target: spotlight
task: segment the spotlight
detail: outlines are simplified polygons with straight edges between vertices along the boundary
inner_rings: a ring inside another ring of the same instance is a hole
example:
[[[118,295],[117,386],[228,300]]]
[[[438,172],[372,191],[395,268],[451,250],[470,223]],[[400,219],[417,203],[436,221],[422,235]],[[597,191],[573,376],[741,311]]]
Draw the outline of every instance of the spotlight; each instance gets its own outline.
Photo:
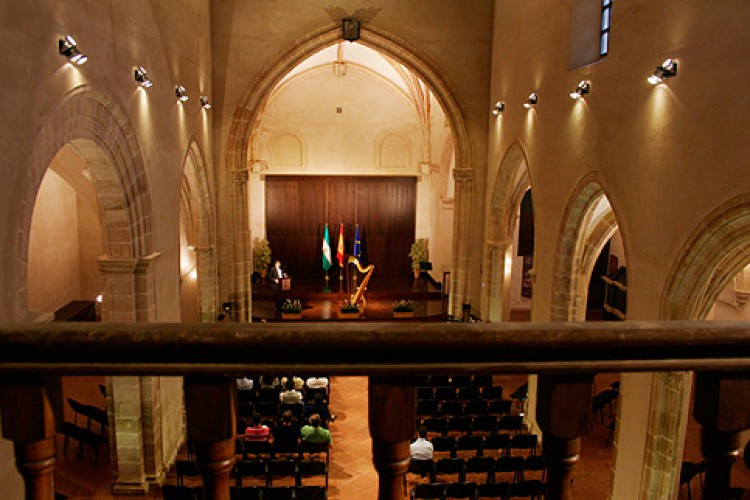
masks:
[[[134,77],[135,81],[139,83],[142,87],[146,88],[151,87],[153,83],[149,78],[145,69],[141,66],[134,68]]]
[[[661,83],[664,79],[669,78],[676,76],[677,72],[677,61],[670,58],[664,61],[661,65],[657,67],[654,71],[647,79],[650,84],[655,85]]]
[[[68,58],[70,62],[80,65],[84,64],[87,60],[87,56],[81,52],[77,45],[76,41],[69,35],[67,35],[59,40],[58,46],[60,54]]]
[[[493,115],[497,116],[501,114],[505,109],[505,102],[503,101],[497,101],[491,111]]]
[[[569,94],[572,99],[577,100],[582,98],[586,94],[590,93],[590,80],[581,80],[577,85],[575,91]]]
[[[189,98],[189,97],[186,92],[185,88],[181,85],[176,85],[175,88],[175,94],[179,101],[186,102]]]
[[[538,101],[538,96],[537,94],[532,92],[529,96],[527,100],[523,103],[523,106],[527,109],[529,109],[534,108]]]
[[[200,96],[200,102],[202,107],[207,110],[211,109],[212,105],[210,104],[208,96],[203,95],[205,96]]]

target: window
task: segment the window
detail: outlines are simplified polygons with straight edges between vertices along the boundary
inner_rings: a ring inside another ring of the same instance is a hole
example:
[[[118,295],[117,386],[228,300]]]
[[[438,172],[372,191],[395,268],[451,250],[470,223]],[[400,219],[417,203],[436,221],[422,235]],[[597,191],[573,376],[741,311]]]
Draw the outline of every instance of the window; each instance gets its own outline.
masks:
[[[599,52],[601,58],[608,54],[611,22],[612,4],[614,0],[602,0],[600,35],[600,43]]]

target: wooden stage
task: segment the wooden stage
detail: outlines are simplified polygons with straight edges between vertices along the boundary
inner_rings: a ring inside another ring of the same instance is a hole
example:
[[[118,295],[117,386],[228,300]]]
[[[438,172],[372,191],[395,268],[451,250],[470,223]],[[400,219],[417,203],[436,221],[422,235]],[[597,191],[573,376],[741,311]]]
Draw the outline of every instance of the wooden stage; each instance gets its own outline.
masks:
[[[302,321],[340,321],[338,316],[339,306],[355,291],[347,292],[346,280],[339,280],[338,274],[331,273],[328,282],[321,276],[293,276],[291,290],[287,291],[275,291],[269,280],[260,280],[252,285],[252,299],[253,321],[275,321],[281,319],[275,307],[286,299],[299,299],[303,305]],[[396,276],[392,277],[373,275],[365,293],[367,304],[365,312],[360,320],[393,321],[392,304],[395,300],[407,299],[415,303],[414,318],[419,320],[446,321],[447,297],[445,301],[441,290],[423,273],[419,279],[414,279],[412,275]]]

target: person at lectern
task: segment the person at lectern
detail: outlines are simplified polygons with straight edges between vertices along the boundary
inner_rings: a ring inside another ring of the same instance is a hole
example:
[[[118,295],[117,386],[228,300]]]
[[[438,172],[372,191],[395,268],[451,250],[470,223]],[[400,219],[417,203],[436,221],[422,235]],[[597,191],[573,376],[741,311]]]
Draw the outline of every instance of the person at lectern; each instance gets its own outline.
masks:
[[[274,266],[271,270],[270,275],[271,282],[277,285],[280,283],[281,279],[288,277],[286,273],[283,270],[281,266],[281,262],[277,260],[274,264]]]

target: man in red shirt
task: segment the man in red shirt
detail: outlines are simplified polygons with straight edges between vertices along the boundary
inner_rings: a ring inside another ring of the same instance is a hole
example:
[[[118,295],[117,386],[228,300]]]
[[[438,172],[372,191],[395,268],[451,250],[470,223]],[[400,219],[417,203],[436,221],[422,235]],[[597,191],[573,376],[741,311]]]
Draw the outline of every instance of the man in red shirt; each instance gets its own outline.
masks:
[[[267,426],[262,424],[262,418],[260,414],[256,413],[252,415],[252,425],[246,428],[244,437],[245,441],[268,441],[270,436],[270,430]]]

